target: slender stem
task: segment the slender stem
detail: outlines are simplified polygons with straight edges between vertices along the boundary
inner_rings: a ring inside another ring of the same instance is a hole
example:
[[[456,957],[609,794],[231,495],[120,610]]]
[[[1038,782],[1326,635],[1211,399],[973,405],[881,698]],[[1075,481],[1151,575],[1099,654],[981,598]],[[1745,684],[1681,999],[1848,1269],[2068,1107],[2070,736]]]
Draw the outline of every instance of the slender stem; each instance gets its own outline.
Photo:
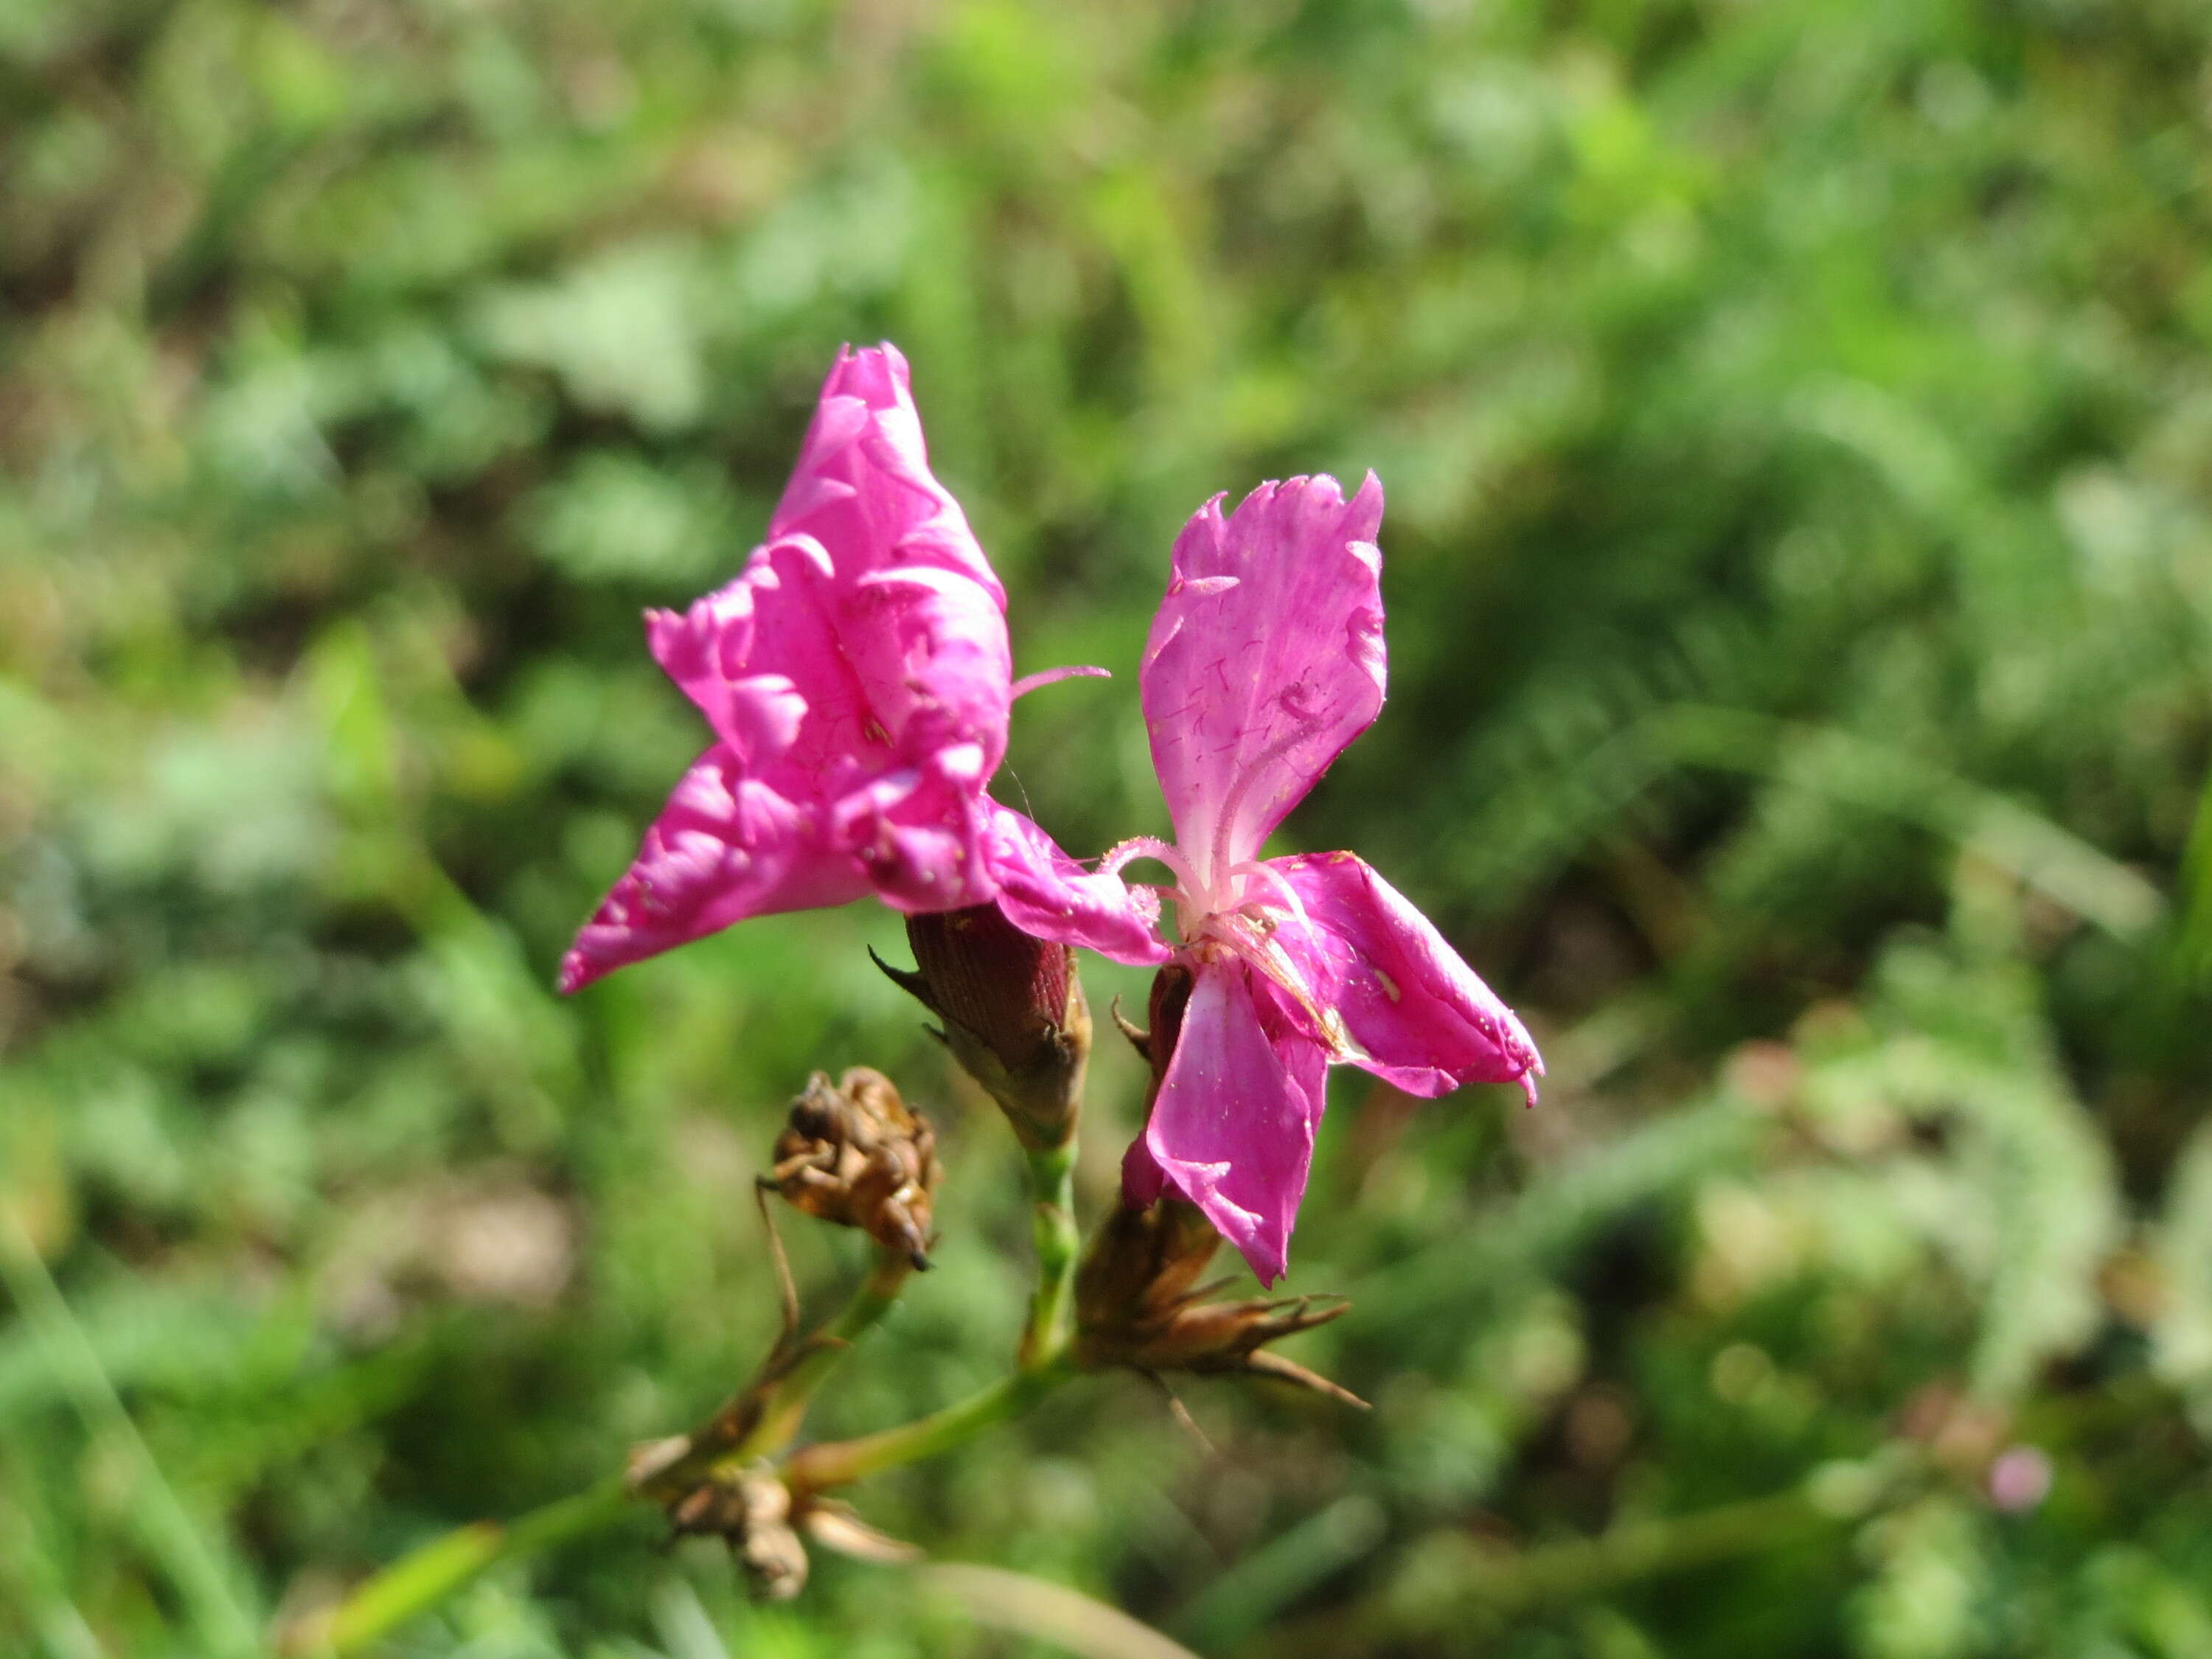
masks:
[[[784,1480],[794,1496],[854,1482],[878,1471],[933,1455],[1026,1410],[1073,1374],[1067,1362],[1074,1327],[1074,1284],[1081,1243],[1074,1220],[1073,1186],[1075,1150],[1073,1139],[1062,1146],[1027,1152],[1034,1201],[1033,1226],[1038,1277],[1022,1334],[1016,1373],[932,1415],[854,1440],[811,1445],[793,1455],[784,1465]]]
[[[818,1443],[797,1451],[784,1465],[784,1479],[794,1497],[851,1483],[880,1471],[929,1457],[968,1440],[982,1430],[1023,1413],[1073,1374],[1056,1365],[1014,1374],[939,1412],[878,1433],[843,1442]]]
[[[870,1273],[836,1317],[805,1341],[797,1359],[763,1392],[750,1387],[728,1402],[705,1429],[693,1435],[694,1450],[653,1480],[657,1488],[777,1453],[795,1436],[813,1396],[855,1342],[882,1318],[896,1299],[912,1270],[908,1256],[891,1249],[879,1249]]]
[[[1030,1151],[1027,1155],[1034,1200],[1033,1230],[1038,1277],[1018,1349],[1018,1364],[1023,1374],[1044,1371],[1058,1364],[1072,1343],[1074,1321],[1073,1294],[1080,1244],[1074,1216],[1073,1181],[1075,1157],[1073,1140],[1060,1147]]]
[[[288,1651],[334,1659],[360,1652],[394,1628],[440,1604],[489,1568],[606,1528],[628,1511],[631,1495],[626,1480],[617,1476],[583,1492],[544,1505],[509,1523],[483,1522],[459,1528],[410,1553],[364,1582],[319,1627],[309,1629],[285,1643]]]

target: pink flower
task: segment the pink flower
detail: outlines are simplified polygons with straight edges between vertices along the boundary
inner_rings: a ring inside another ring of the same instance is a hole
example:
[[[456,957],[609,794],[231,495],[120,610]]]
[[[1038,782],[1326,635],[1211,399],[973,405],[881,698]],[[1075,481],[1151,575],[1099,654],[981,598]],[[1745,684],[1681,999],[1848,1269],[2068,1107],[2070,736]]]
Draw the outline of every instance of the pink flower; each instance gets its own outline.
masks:
[[[1146,1129],[1124,1161],[1124,1197],[1141,1206],[1170,1185],[1200,1207],[1267,1284],[1281,1275],[1333,1061],[1354,1064],[1415,1095],[1435,1097],[1469,1081],[1520,1082],[1533,1103],[1541,1060],[1522,1024],[1409,902],[1349,852],[1259,860],[1267,836],[1382,708],[1385,675],[1376,545],[1383,495],[1371,472],[1349,503],[1327,476],[1260,486],[1224,521],[1217,496],[1192,519],[1175,545],[1171,577],[1144,657],[1140,689],[1153,756],[1177,836],[1174,847],[1148,839],[1122,844],[1102,866],[1110,875],[1137,857],[1158,857],[1175,873],[1181,959],[1195,975],[1179,1036]]]
[[[2031,1445],[2014,1444],[1994,1459],[1985,1475],[1985,1489],[1993,1505],[2006,1513],[2021,1513],[2035,1509],[2047,1498],[2053,1484],[2055,1473],[2051,1460],[2042,1450]]]
[[[1056,674],[1012,685],[1003,590],[957,503],[931,474],[903,357],[889,344],[839,355],[767,536],[736,580],[681,612],[648,611],[646,631],[655,658],[704,715],[715,739],[677,786],[629,868],[580,931],[561,967],[560,988],[573,992],[607,972],[754,916],[845,902],[871,892],[904,913],[929,912],[997,900],[1024,930],[1136,962],[1164,956],[1117,878],[1084,872],[1030,820],[990,799],[984,789],[1004,755],[1012,698]]]

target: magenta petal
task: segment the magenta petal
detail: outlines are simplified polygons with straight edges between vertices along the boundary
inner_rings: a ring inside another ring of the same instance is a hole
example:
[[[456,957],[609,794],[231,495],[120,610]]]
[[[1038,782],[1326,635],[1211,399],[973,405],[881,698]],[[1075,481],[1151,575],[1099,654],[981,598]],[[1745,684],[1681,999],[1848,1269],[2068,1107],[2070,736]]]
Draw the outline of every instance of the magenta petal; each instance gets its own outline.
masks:
[[[1172,1057],[1143,1139],[1158,1169],[1238,1249],[1264,1285],[1272,1285],[1285,1269],[1289,1238],[1307,1180],[1316,1127],[1324,1105],[1327,1058],[1323,1049],[1289,1026],[1258,994],[1243,963],[1229,959],[1200,967]]]
[[[613,969],[686,943],[748,917],[848,902],[869,890],[864,868],[853,856],[826,845],[815,815],[758,779],[749,779],[743,762],[725,746],[716,744],[689,770],[645,836],[635,861],[579,933],[560,969],[560,989],[571,993]]]
[[[820,755],[869,741],[893,747],[913,708],[951,708],[997,761],[1002,753],[1012,671],[1003,623],[1005,593],[956,501],[932,475],[903,356],[887,344],[859,351],[845,348],[827,379],[789,483],[769,523],[768,537],[737,580],[681,613],[654,613],[650,621],[654,653],[728,743],[743,747],[743,736],[724,727],[725,685],[751,673],[784,676],[804,701],[811,727],[801,741]]]
[[[769,536],[737,579],[683,611],[647,613],[648,641],[658,660],[706,717],[718,740],[671,802],[716,794],[720,799],[684,817],[682,857],[668,814],[648,836],[638,862],[580,935],[562,974],[568,989],[614,967],[750,916],[849,899],[870,890],[910,913],[987,902],[994,894],[981,845],[991,811],[982,790],[1004,755],[1012,690],[1003,592],[954,500],[931,476],[902,356],[887,347],[843,354],[831,373]]]
[[[866,567],[925,565],[964,577],[982,587],[1003,612],[1005,592],[955,501],[930,471],[920,420],[910,393],[908,368],[902,353],[887,343],[867,349],[844,349],[826,381],[793,476],[769,524],[769,538],[804,533],[821,544],[841,568],[860,568],[848,562],[858,553]]]
[[[766,764],[788,751],[801,729],[808,710],[807,699],[787,674],[748,672],[754,629],[754,573],[750,567],[747,575],[695,602],[686,611],[647,611],[646,622],[648,646],[663,668],[705,715],[714,732],[738,755],[753,764]]]
[[[1524,1027],[1415,907],[1354,854],[1342,852],[1282,858],[1268,864],[1297,894],[1315,928],[1310,932],[1294,918],[1283,920],[1274,937],[1311,977],[1321,997],[1332,1004],[1359,1052],[1346,1058],[1411,1094],[1433,1097],[1468,1082],[1520,1082],[1533,1104],[1542,1062]]]
[[[996,891],[982,853],[992,804],[982,793],[981,752],[976,745],[949,745],[927,757],[921,767],[877,775],[832,803],[828,812],[831,843],[852,854],[867,874],[869,886],[882,902],[912,915],[987,902]]]
[[[1139,683],[1153,756],[1182,850],[1209,880],[1224,866],[1254,857],[1269,833],[1349,743],[1375,719],[1382,702],[1385,667],[1376,535],[1382,511],[1382,489],[1371,472],[1348,503],[1334,479],[1323,476],[1260,486],[1224,521],[1218,497],[1192,518],[1176,544],[1170,583],[1149,636]]]
[[[840,356],[769,534],[736,580],[681,612],[648,612],[648,635],[655,656],[729,746],[754,765],[782,757],[817,776],[858,764],[889,770],[921,764],[933,748],[948,743],[981,744],[987,778],[1003,756],[1011,696],[1011,661],[1004,619],[1004,593],[955,501],[931,476],[902,356],[889,346]]]
[[[1126,884],[1118,875],[1092,873],[1060,850],[1038,825],[1014,810],[987,801],[994,814],[986,849],[989,872],[997,884],[999,908],[1014,925],[1033,937],[1087,948],[1127,965],[1152,965],[1167,962],[1171,952],[1158,935],[1158,899],[1149,889]]]

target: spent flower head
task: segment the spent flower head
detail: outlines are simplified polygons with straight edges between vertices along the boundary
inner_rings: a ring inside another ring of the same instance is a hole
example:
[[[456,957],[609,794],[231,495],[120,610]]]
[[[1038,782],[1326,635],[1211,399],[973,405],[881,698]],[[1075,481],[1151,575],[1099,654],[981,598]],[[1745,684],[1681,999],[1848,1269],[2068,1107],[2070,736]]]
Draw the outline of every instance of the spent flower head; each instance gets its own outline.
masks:
[[[787,1127],[775,1145],[773,1166],[765,1181],[796,1207],[818,1218],[861,1229],[884,1248],[906,1255],[916,1267],[926,1268],[934,1195],[943,1176],[932,1127],[922,1115],[908,1107],[890,1079],[871,1067],[848,1068],[834,1086],[826,1073],[816,1072],[791,1107]]]

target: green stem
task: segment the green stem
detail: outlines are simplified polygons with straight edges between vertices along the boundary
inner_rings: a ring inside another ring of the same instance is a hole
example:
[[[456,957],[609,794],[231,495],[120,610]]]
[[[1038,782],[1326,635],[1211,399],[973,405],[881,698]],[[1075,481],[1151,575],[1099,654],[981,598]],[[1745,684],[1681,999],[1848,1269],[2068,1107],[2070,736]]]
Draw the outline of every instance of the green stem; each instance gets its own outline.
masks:
[[[1018,1372],[936,1413],[871,1435],[843,1442],[817,1443],[795,1453],[784,1466],[784,1480],[794,1496],[846,1485],[885,1469],[929,1457],[968,1440],[984,1429],[1022,1413],[1072,1375],[1064,1367],[1050,1367]]]
[[[794,1454],[784,1466],[784,1480],[794,1496],[851,1483],[878,1471],[929,1457],[970,1438],[984,1429],[1022,1413],[1072,1375],[1067,1361],[1074,1328],[1074,1283],[1081,1246],[1074,1219],[1073,1185],[1075,1151],[1073,1140],[1061,1146],[1026,1152],[1034,1202],[1033,1231],[1038,1274],[1019,1345],[1016,1373],[956,1404],[920,1419],[854,1440],[816,1444]]]
[[[586,1492],[543,1506],[509,1523],[480,1522],[456,1530],[409,1554],[368,1579],[318,1628],[286,1644],[289,1650],[333,1659],[360,1652],[389,1632],[444,1601],[487,1570],[505,1560],[520,1559],[604,1529],[628,1511],[631,1495],[626,1480],[617,1476]]]
[[[1074,1215],[1073,1182],[1076,1151],[1073,1139],[1060,1147],[1030,1151],[1027,1154],[1034,1202],[1033,1229],[1038,1276],[1018,1349],[1018,1365],[1024,1375],[1048,1370],[1060,1363],[1073,1340],[1074,1285],[1080,1246]]]
[[[1028,1408],[1070,1375],[1063,1361],[1073,1334],[1073,1290],[1079,1249],[1073,1205],[1073,1146],[1030,1153],[1039,1278],[1024,1328],[1017,1373],[964,1401],[914,1422],[860,1439],[810,1447],[788,1460],[785,1477],[794,1493],[842,1485],[879,1470],[933,1455]],[[435,1540],[372,1577],[294,1650],[339,1659],[447,1599],[489,1568],[605,1528],[620,1517],[634,1494],[627,1479],[617,1479],[507,1523],[477,1522]],[[775,1453],[794,1436],[811,1398],[856,1339],[878,1322],[895,1301],[908,1273],[906,1258],[886,1249],[840,1315],[809,1340],[798,1358],[758,1395],[750,1389],[732,1401],[696,1436],[691,1452],[653,1478],[656,1492]]]
[[[656,1488],[776,1454],[795,1436],[814,1395],[858,1339],[879,1322],[896,1300],[912,1269],[908,1256],[891,1249],[879,1249],[871,1272],[837,1316],[807,1340],[800,1355],[759,1399],[757,1414],[744,1409],[755,1392],[750,1389],[726,1405],[706,1430],[694,1436],[695,1451],[653,1481]]]

